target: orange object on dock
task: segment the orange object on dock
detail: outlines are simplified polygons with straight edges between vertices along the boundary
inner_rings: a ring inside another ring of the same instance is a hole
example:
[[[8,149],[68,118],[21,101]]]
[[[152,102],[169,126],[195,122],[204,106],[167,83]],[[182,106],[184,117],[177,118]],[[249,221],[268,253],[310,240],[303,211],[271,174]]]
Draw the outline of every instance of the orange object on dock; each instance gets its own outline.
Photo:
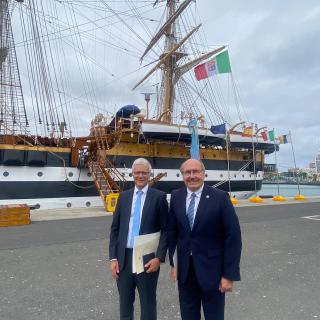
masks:
[[[30,207],[25,204],[12,204],[8,205],[1,205],[0,208],[0,227],[18,226],[30,224],[31,220],[30,219]]]

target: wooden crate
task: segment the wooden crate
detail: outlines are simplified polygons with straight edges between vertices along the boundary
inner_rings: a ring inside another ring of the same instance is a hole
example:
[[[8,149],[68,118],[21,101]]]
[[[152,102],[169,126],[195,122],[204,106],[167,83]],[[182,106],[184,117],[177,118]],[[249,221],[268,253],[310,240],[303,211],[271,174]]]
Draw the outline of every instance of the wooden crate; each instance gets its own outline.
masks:
[[[22,225],[26,225],[30,224],[30,208],[26,205],[24,204],[20,204],[22,205],[1,205],[0,208],[0,227],[18,226]]]

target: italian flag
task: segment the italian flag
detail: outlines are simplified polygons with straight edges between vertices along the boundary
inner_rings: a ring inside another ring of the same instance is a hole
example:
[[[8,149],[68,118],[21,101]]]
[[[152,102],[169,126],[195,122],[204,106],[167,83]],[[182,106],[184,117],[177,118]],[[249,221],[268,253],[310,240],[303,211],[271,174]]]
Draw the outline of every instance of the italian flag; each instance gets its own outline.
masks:
[[[197,66],[194,69],[195,76],[198,81],[204,79],[205,79],[216,74],[227,73],[231,73],[231,69],[228,51],[224,51],[218,55],[213,59]]]

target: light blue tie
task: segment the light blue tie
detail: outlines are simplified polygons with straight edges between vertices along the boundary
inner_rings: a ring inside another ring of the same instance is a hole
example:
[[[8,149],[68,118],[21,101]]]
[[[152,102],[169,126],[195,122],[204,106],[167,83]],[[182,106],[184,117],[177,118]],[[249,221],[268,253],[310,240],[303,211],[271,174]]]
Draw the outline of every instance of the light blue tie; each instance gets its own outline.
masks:
[[[143,191],[137,191],[136,194],[137,194],[136,198],[135,203],[133,214],[133,219],[131,232],[130,243],[130,247],[133,248],[134,241],[134,237],[138,235],[139,235],[140,222],[141,206],[141,200],[143,193]]]
[[[189,222],[190,228],[192,231],[194,217],[195,201],[196,194],[194,193],[191,194],[191,200],[187,211],[187,215]]]

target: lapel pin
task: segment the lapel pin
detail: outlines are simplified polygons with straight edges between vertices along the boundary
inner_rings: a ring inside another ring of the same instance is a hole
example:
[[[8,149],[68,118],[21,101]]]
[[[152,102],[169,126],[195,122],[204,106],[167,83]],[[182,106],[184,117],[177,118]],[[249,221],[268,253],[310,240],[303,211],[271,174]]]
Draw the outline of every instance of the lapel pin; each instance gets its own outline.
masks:
[[[206,198],[209,199],[211,197],[208,195],[206,195]]]

